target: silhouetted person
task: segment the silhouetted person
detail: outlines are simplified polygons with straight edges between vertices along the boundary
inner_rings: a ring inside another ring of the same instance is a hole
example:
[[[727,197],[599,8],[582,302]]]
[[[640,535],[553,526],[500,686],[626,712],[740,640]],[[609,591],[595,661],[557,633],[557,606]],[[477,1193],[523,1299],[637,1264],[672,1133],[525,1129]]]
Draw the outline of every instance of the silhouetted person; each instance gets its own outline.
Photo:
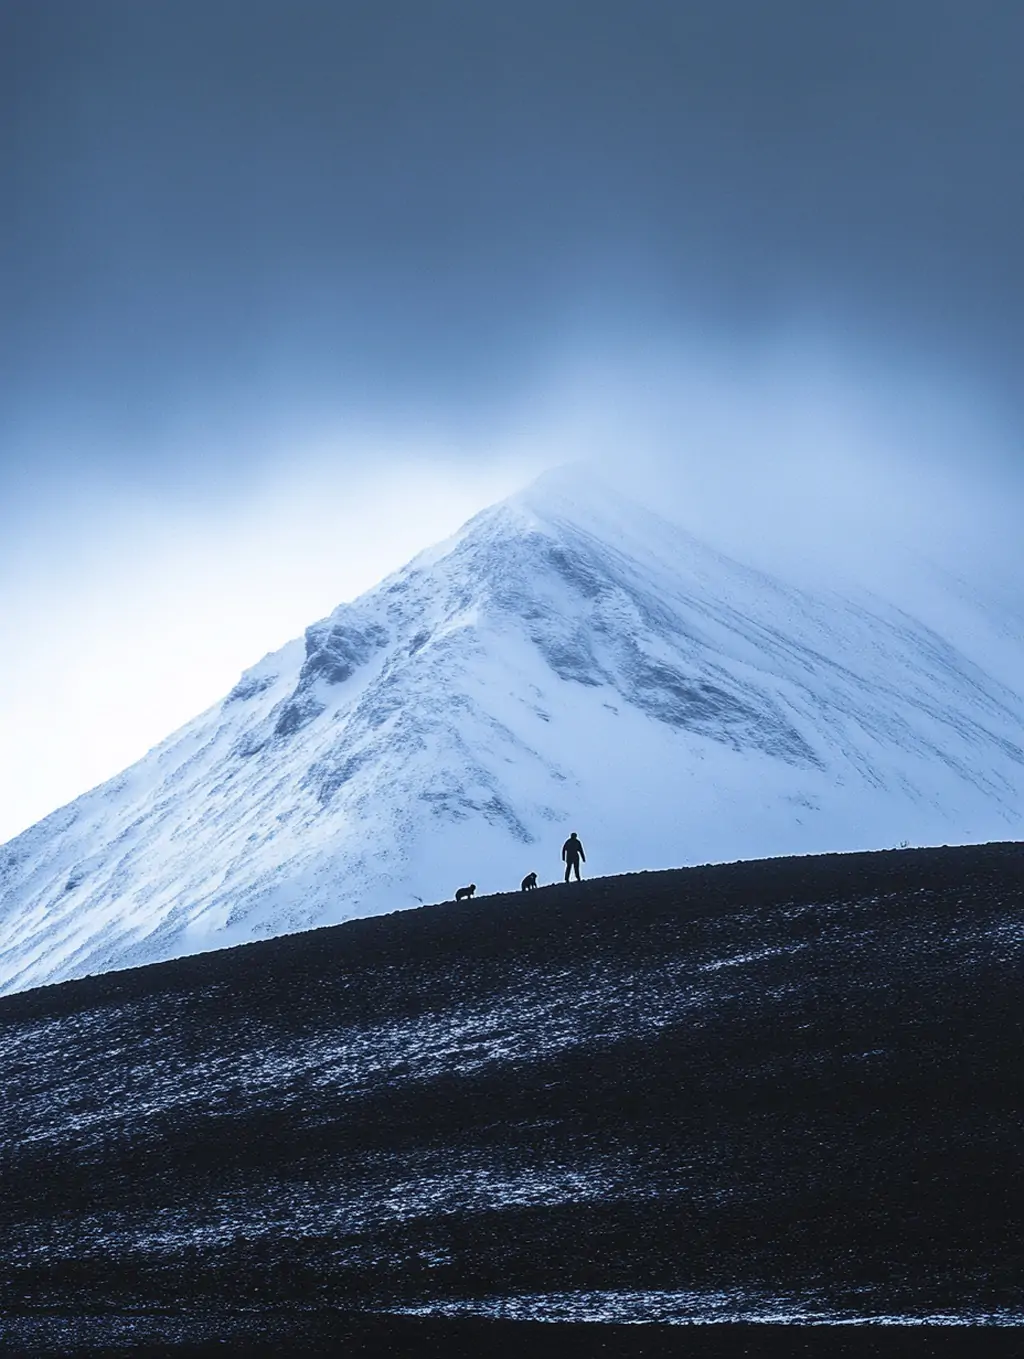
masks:
[[[570,871],[575,871],[576,881],[580,881],[580,861],[586,862],[585,854],[582,845],[574,831],[562,847],[562,857],[566,864],[565,873],[565,882],[570,881]]]
[[[521,891],[525,892],[537,889],[537,876],[536,872],[531,872],[522,880],[521,887]]]
[[[466,899],[471,898],[475,892],[476,888],[476,884],[471,884],[457,890],[455,896],[456,903]]]

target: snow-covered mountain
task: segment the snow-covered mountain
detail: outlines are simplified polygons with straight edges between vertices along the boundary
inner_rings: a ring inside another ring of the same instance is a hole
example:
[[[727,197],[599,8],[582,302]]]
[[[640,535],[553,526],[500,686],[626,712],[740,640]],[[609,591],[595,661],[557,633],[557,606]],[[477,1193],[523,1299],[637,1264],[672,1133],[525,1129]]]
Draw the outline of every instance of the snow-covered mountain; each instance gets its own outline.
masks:
[[[1003,838],[1016,834],[1024,804],[1024,701],[928,627],[880,601],[798,589],[724,557],[669,523],[572,472],[560,472],[475,517],[458,533],[244,673],[228,696],[117,777],[54,813],[0,849],[0,990],[11,990],[442,899],[470,880],[481,893],[512,889],[534,868],[542,882],[558,875],[560,847],[570,829],[579,830],[593,874],[783,853]]]

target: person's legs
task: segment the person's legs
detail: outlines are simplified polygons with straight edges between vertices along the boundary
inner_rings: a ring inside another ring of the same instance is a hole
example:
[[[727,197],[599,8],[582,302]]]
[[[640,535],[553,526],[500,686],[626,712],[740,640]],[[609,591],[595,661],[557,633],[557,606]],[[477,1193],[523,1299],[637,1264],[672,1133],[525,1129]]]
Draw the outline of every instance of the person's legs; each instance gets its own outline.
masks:
[[[567,860],[566,862],[565,875],[565,881],[567,884],[570,878],[571,865],[571,861]]]
[[[580,882],[580,862],[578,858],[573,860],[573,864],[576,880]]]

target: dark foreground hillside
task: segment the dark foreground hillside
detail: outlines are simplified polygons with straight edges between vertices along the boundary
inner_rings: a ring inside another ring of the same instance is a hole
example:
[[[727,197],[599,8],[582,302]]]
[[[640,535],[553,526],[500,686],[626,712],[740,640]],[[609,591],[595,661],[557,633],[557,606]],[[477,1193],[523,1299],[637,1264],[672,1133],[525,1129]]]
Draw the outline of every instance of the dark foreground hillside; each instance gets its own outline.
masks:
[[[853,1354],[853,1331],[793,1331],[757,1326],[511,1330],[494,1319],[562,1322],[821,1321],[856,1319],[1024,1323],[1022,967],[1024,848],[993,846],[757,862],[614,878],[413,911],[1,999],[0,1342],[11,1353],[74,1352],[159,1341],[182,1349],[214,1339],[255,1354],[258,1342],[309,1353],[349,1336],[344,1353],[562,1353],[650,1353],[726,1354]],[[962,1331],[858,1332],[859,1353],[953,1353]],[[1020,1332],[989,1330],[986,1353],[1009,1353]]]

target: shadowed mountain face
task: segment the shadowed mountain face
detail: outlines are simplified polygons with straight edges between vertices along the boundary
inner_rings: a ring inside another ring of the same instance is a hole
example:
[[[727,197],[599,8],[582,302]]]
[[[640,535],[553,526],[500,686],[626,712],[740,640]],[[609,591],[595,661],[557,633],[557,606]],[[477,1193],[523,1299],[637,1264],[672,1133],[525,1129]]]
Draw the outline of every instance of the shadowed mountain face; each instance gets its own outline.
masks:
[[[579,1320],[931,1317],[1024,1321],[1019,1110],[1024,1089],[1020,995],[1024,849],[996,846],[768,861],[623,877],[408,912],[8,997],[0,1001],[0,1075],[3,1091],[0,1311],[168,1308],[177,1315],[301,1306]]]
[[[926,626],[880,601],[804,591],[731,561],[662,519],[563,472],[478,515],[463,530],[249,670],[225,699],[126,771],[0,848],[0,991],[174,957],[439,899],[470,880],[483,892],[509,889],[532,869],[547,879],[569,829],[579,827],[596,872],[622,872],[699,860],[1004,838],[1024,812],[1024,701]]]

